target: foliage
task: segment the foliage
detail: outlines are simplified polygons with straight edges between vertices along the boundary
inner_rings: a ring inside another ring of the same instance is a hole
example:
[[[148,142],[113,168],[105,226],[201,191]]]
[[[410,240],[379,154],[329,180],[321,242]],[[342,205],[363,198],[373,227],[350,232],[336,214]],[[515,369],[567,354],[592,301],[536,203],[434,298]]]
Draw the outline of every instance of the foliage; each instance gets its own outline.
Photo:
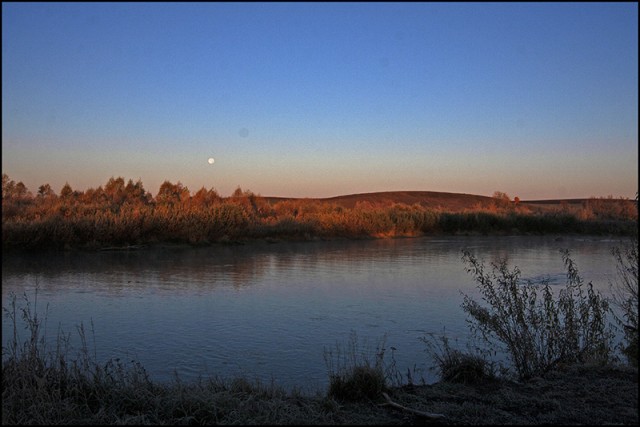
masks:
[[[589,283],[586,290],[568,251],[563,251],[563,258],[567,271],[567,283],[555,296],[547,281],[537,285],[531,282],[521,283],[519,267],[509,270],[505,259],[492,264],[492,272],[485,272],[484,264],[467,251],[463,251],[463,260],[468,264],[467,271],[474,276],[485,306],[465,294],[462,307],[469,316],[468,322],[473,333],[482,338],[491,349],[500,344],[507,352],[519,379],[525,379],[541,375],[560,364],[572,364],[589,362],[606,363],[612,359],[612,343],[614,335],[606,320],[610,305]]]
[[[451,348],[447,336],[444,334],[438,337],[431,334],[420,338],[427,346],[427,350],[436,363],[439,373],[440,380],[448,382],[467,384],[475,384],[485,382],[496,377],[494,365],[479,353],[465,352]]]
[[[193,194],[183,184],[164,181],[154,198],[140,182],[112,176],[103,187],[90,188],[83,192],[74,190],[67,182],[57,196],[49,184],[40,185],[35,198],[21,182],[16,183],[3,173],[2,226],[3,249],[30,249],[99,248],[107,246],[127,246],[163,242],[187,243],[196,245],[257,239],[375,238],[445,233],[450,234],[529,233],[603,233],[628,234],[637,229],[637,211],[630,200],[597,199],[576,211],[569,209],[532,213],[519,205],[512,204],[506,194],[497,192],[488,206],[480,204],[470,209],[455,212],[419,205],[360,202],[350,209],[335,203],[308,199],[272,201],[238,187],[230,197],[221,197],[214,188],[207,189],[203,187]]]
[[[495,191],[493,194],[494,201],[498,207],[503,208],[507,208],[511,205],[511,200],[507,193],[506,193],[499,191]]]
[[[638,238],[637,234],[624,247],[615,247],[612,251],[616,261],[617,273],[617,278],[616,283],[611,285],[613,289],[613,302],[620,310],[620,314],[614,314],[616,322],[623,328],[624,334],[625,344],[623,348],[623,352],[631,364],[638,367],[638,292],[639,288],[638,281]]]
[[[379,344],[376,349],[373,360],[371,360],[371,348],[360,349],[356,334],[352,332],[345,352],[339,345],[336,345],[335,353],[331,350],[325,350],[324,357],[328,367],[330,380],[328,396],[341,401],[358,401],[368,399],[372,400],[379,397],[381,393],[387,389],[384,365],[384,343]]]

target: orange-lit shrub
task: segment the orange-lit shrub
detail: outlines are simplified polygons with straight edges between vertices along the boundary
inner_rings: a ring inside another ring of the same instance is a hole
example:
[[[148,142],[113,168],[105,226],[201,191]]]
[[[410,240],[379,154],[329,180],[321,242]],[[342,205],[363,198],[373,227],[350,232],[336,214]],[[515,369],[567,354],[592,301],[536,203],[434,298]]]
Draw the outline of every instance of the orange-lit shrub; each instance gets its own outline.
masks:
[[[508,203],[508,196],[499,194],[488,204],[478,204],[462,212],[448,212],[441,207],[429,208],[419,205],[359,202],[351,209],[335,203],[309,199],[270,201],[249,191],[238,189],[229,197],[223,198],[213,189],[202,188],[192,195],[181,183],[163,182],[155,198],[145,190],[141,182],[111,177],[105,186],[83,192],[75,191],[67,183],[58,197],[47,183],[41,186],[34,197],[22,183],[16,183],[3,174],[2,225],[4,248],[51,248],[82,247],[95,248],[114,245],[133,245],[157,242],[204,244],[222,241],[262,238],[284,238],[303,239],[345,237],[350,238],[408,236],[439,233],[564,233],[629,233],[637,229],[637,202],[625,199],[591,198],[581,206],[567,204],[559,209],[533,213],[528,207]]]

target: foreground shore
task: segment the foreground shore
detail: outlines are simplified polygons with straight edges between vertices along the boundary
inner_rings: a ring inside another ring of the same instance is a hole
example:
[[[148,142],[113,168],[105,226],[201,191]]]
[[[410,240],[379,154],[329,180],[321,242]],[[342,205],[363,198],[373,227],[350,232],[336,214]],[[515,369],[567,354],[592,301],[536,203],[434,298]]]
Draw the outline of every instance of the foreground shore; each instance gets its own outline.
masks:
[[[390,398],[404,406],[427,412],[446,415],[440,423],[457,425],[516,424],[597,424],[638,424],[638,371],[631,367],[607,367],[574,367],[549,373],[545,378],[537,378],[521,383],[499,380],[472,385],[441,382],[430,386],[412,387],[408,386],[393,391]],[[424,418],[399,411],[392,413],[383,406],[375,409],[383,422],[389,424],[407,424],[424,423]],[[357,419],[344,421],[348,423],[359,423]],[[363,422],[379,423],[372,419]]]
[[[37,391],[21,397],[14,387],[10,393],[3,393],[2,424],[140,424],[171,425],[194,424],[311,425],[375,425],[444,424],[450,425],[577,424],[599,425],[612,424],[638,425],[638,370],[627,366],[602,367],[574,366],[522,383],[497,379],[469,385],[447,382],[417,386],[408,385],[388,389],[387,394],[396,407],[386,403],[382,395],[377,399],[366,399],[354,402],[343,402],[324,395],[309,396],[239,379],[224,382],[213,380],[190,384],[177,382],[167,385],[145,383],[106,390],[86,389],[86,399],[56,399],[56,392],[43,383],[36,387]],[[443,415],[435,421],[421,416],[422,412]],[[3,391],[11,379],[3,371]]]

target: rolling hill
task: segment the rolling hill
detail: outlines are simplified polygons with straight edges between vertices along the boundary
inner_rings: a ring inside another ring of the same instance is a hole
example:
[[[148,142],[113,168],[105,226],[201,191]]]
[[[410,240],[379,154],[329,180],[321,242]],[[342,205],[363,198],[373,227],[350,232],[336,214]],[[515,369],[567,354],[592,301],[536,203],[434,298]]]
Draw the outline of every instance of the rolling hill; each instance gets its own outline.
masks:
[[[482,206],[487,207],[495,201],[493,197],[461,193],[436,192],[432,191],[388,191],[382,192],[361,193],[324,198],[296,198],[274,197],[263,197],[271,203],[288,200],[295,201],[305,201],[335,204],[348,208],[352,208],[358,204],[377,206],[390,206],[397,203],[409,205],[419,204],[424,207],[453,212],[457,212]],[[542,200],[520,201],[519,205],[527,207],[533,211],[543,211],[556,208],[565,203],[571,206],[578,207],[587,199],[560,199],[556,200]]]

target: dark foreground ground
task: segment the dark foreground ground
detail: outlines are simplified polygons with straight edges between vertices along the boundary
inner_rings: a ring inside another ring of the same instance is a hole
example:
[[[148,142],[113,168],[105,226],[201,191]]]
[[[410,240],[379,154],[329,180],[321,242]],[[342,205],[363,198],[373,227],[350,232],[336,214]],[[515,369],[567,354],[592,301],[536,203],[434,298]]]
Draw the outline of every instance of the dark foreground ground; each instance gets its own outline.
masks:
[[[339,412],[335,422],[346,424],[443,424],[470,425],[495,424],[569,424],[573,425],[638,424],[638,371],[627,367],[613,368],[576,367],[548,374],[546,378],[539,378],[523,383],[500,381],[475,385],[440,383],[429,386],[405,387],[391,391],[389,395],[393,401],[409,408],[425,412],[445,415],[444,420],[432,421],[407,412],[373,404],[362,406],[359,411],[346,406]]]
[[[3,424],[56,424],[203,425],[224,424],[247,425],[404,425],[408,424],[451,425],[503,425],[526,424],[587,425],[638,425],[638,368],[622,367],[574,367],[523,383],[495,380],[474,385],[467,385],[443,382],[425,386],[405,386],[388,390],[390,400],[406,409],[385,404],[385,398],[350,403],[337,401],[320,394],[310,397],[295,393],[286,393],[274,387],[254,386],[243,380],[236,380],[224,385],[202,382],[190,385],[178,382],[171,385],[104,390],[88,389],[87,393],[106,394],[94,402],[88,395],[86,402],[59,401],[40,385],[21,398],[7,398],[3,387]],[[440,420],[428,419],[411,411],[444,415]]]
[[[134,372],[113,371],[99,381],[70,383],[71,375],[61,382],[49,379],[46,373],[32,374],[3,365],[2,386],[2,425],[55,424],[74,425],[215,425],[396,425],[417,424],[446,425],[506,425],[521,424],[588,425],[638,425],[638,368],[617,365],[608,367],[578,366],[558,370],[522,383],[496,379],[474,384],[443,382],[430,385],[407,385],[386,390],[391,404],[381,395],[373,400],[350,402],[339,401],[322,392],[312,395],[285,391],[279,387],[253,384],[244,379],[227,381],[214,379],[202,380],[190,384],[177,381],[170,384],[155,384],[141,378]],[[436,419],[425,417],[423,413],[438,414]]]

